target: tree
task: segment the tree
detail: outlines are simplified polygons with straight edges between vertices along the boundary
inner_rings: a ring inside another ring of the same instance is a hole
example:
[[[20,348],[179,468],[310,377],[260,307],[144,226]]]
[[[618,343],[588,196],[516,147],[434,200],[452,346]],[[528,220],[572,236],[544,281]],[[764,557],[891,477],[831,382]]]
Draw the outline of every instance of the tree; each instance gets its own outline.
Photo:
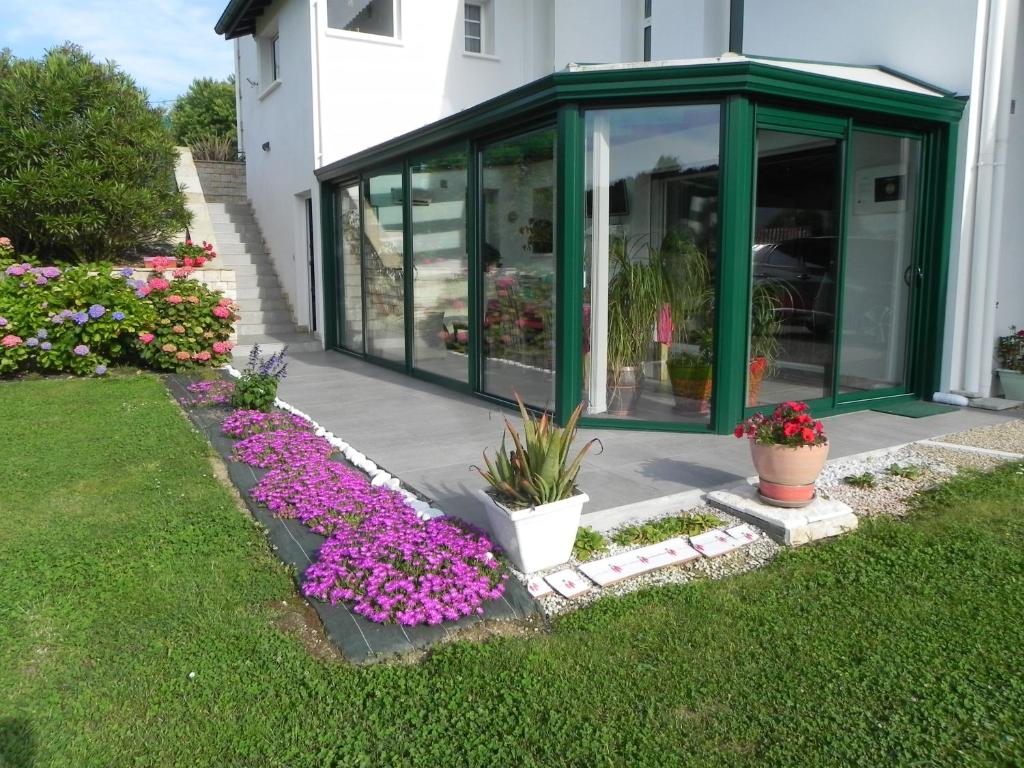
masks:
[[[194,79],[186,93],[176,100],[170,113],[172,132],[179,145],[192,145],[199,140],[228,139],[235,144],[236,130],[236,109],[234,77],[230,75],[226,80],[218,81],[211,78]]]
[[[46,52],[42,59],[16,59],[9,50],[0,51],[0,233],[10,237],[18,253],[32,254],[48,261],[91,261],[115,259],[136,248],[163,243],[190,222],[183,195],[173,179],[178,153],[157,112],[148,105],[147,94],[112,62],[99,63],[79,47],[68,43]]]

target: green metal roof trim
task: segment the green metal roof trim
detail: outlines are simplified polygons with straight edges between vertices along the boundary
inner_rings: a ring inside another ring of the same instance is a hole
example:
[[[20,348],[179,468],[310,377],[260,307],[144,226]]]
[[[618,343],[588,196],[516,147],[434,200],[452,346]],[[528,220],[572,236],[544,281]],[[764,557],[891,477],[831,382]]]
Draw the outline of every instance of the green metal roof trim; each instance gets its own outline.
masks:
[[[215,32],[228,40],[254,33],[256,20],[271,5],[273,0],[230,0],[217,22],[215,26]]]
[[[959,123],[965,102],[951,95],[927,95],[775,66],[750,60],[692,65],[557,72],[455,114],[315,170],[321,181],[354,174],[373,166],[400,160],[405,155],[484,133],[503,131],[518,123],[526,123],[547,114],[554,121],[554,109],[560,102],[594,104],[617,99],[711,99],[739,94],[813,105],[858,117],[868,113],[900,119],[904,123]]]

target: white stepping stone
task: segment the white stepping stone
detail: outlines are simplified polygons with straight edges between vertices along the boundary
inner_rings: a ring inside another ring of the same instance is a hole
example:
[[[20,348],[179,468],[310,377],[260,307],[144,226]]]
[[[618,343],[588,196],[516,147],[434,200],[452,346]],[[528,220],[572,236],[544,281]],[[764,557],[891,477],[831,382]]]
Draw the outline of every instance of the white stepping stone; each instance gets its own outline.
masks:
[[[729,553],[743,545],[722,530],[713,530],[699,535],[690,537],[690,545],[705,557],[714,558]]]
[[[545,576],[545,581],[557,592],[564,597],[571,599],[579,596],[590,590],[590,582],[583,576],[572,569],[565,569]]]
[[[742,524],[726,529],[726,534],[738,541],[741,545],[745,545],[757,540],[760,536],[758,531],[752,526],[748,524]]]
[[[677,537],[658,543],[581,565],[580,570],[589,578],[601,586],[605,587],[628,578],[671,565],[681,564],[699,557],[699,553],[687,544],[683,538]]]
[[[543,597],[552,593],[553,589],[547,582],[540,578],[533,578],[528,581],[527,586],[528,593],[535,598]]]

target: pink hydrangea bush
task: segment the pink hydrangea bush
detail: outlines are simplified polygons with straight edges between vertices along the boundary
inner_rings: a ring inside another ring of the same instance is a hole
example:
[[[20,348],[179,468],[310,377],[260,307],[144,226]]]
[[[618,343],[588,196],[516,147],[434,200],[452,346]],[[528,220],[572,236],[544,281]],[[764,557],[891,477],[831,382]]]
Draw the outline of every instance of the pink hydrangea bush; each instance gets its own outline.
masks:
[[[295,430],[312,432],[313,428],[309,421],[293,414],[286,413],[279,411],[265,412],[257,410],[239,409],[226,418],[221,428],[224,435],[237,439],[243,439],[262,432]]]
[[[145,282],[135,282],[136,295],[153,309],[156,319],[152,326],[145,328],[137,335],[137,348],[141,357],[153,367],[162,370],[181,371],[200,366],[220,366],[230,361],[230,352],[233,346],[230,339],[234,325],[238,320],[237,307],[232,301],[198,281],[187,277],[192,269],[184,268],[173,272],[169,277],[159,270]]]

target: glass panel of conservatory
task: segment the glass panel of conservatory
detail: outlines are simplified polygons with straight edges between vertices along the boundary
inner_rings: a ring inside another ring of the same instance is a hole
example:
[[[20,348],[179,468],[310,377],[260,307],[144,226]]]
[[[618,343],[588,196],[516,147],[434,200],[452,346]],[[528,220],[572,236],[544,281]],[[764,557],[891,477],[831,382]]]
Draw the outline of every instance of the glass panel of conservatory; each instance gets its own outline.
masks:
[[[338,314],[337,338],[339,345],[353,352],[363,353],[363,317],[360,233],[359,184],[338,187],[337,193],[337,212],[338,218],[336,252],[339,263],[337,275],[339,281],[337,294],[341,299],[341,310]]]
[[[839,392],[845,394],[900,387],[905,384],[909,307],[914,277],[913,256],[921,141],[911,138],[857,131],[853,135],[853,194],[847,206],[847,235],[843,281],[843,318],[840,331]]]
[[[363,216],[364,249],[363,258],[365,303],[365,325],[366,353],[389,361],[405,363],[404,308],[404,281],[403,180],[400,172],[372,175],[364,181]]]
[[[413,364],[416,368],[463,382],[468,382],[469,364],[468,258],[466,237],[467,173],[467,153],[460,149],[411,162],[413,291]]]
[[[584,329],[582,396],[586,414],[623,419],[706,424],[710,417],[715,280],[719,254],[718,217],[720,108],[716,105],[646,107],[589,111],[586,116],[585,285],[582,318]]]
[[[747,406],[829,398],[833,391],[836,282],[839,251],[840,189],[842,143],[837,139],[771,130],[757,131],[757,159],[749,343],[750,365],[747,384]]]
[[[511,400],[517,392],[531,406],[550,409],[554,406],[555,298],[555,194],[555,130],[542,130],[486,146],[482,153],[482,245],[480,254],[483,288],[483,391]]]

